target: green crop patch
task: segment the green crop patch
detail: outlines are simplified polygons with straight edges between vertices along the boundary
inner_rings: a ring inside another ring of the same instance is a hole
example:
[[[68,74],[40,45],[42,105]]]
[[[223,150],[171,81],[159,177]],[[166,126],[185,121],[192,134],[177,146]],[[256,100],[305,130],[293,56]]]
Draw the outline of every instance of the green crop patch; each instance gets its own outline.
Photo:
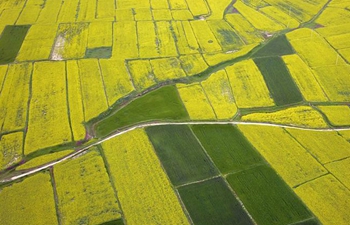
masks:
[[[254,61],[258,67],[262,74],[269,90],[277,106],[278,105],[286,105],[296,103],[303,101],[303,98],[299,90],[291,76],[286,66],[283,61],[280,57],[270,57],[268,58],[255,58]]]
[[[249,225],[253,223],[233,194],[227,186],[222,178],[216,178],[210,180],[181,187],[178,190],[182,200],[186,207],[195,225],[207,225],[214,224],[227,225],[231,224],[240,225]]]
[[[165,126],[155,126],[146,128],[146,131],[154,147],[156,152],[162,163],[172,183],[176,186],[208,178],[219,174],[218,171],[207,156],[191,131],[187,125],[175,125],[173,126],[167,125]]]
[[[107,222],[100,224],[101,225],[124,225],[124,223],[122,219],[117,219],[119,220],[115,220]]]
[[[229,183],[236,193],[250,214],[259,225],[276,225],[291,224],[311,218],[312,215],[301,201],[283,181],[276,173],[273,169],[266,165],[255,167],[256,168],[229,175],[227,179]]]
[[[141,97],[136,99],[113,114],[100,121],[95,127],[96,131],[98,137],[105,136],[109,134],[115,130],[122,127],[133,125],[137,123],[150,121],[157,120],[185,120],[189,119],[188,113],[184,107],[175,87],[173,86],[166,86],[151,92]]]
[[[103,47],[99,48],[87,49],[85,54],[85,58],[110,58],[112,55],[112,48],[110,47]]]
[[[27,33],[30,27],[31,26],[27,25],[25,26],[6,26],[1,35],[0,40],[0,65],[3,64],[7,64],[15,61],[15,60],[24,40]]]
[[[200,141],[207,152],[221,172],[225,174],[225,173],[234,172],[246,169],[254,165],[264,163],[263,159],[259,154],[246,139],[240,131],[235,127],[231,125],[195,125],[191,127],[193,131]]]
[[[280,56],[293,54],[295,53],[291,45],[284,34],[273,39],[257,51],[252,57],[254,58],[263,57]]]

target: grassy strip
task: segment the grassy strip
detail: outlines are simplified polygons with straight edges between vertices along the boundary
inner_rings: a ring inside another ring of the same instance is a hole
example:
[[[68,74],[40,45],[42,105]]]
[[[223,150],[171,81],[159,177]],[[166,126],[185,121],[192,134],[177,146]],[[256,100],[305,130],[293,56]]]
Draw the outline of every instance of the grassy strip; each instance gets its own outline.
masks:
[[[287,39],[285,35],[281,35],[279,36],[278,36],[271,41],[269,42],[252,55],[253,58],[263,57],[280,56],[294,54],[294,51],[291,45]]]
[[[146,128],[146,131],[154,147],[156,152],[162,163],[172,183],[176,186],[208,178],[218,174],[217,170],[205,153],[188,126],[182,125],[184,126],[158,126]]]
[[[266,58],[255,58],[254,61],[258,67],[262,74],[264,78],[268,88],[274,100],[277,105],[286,105],[295,103],[303,101],[303,98],[299,90],[291,76],[286,66],[283,61],[280,57],[270,57]]]
[[[166,86],[151,92],[131,102],[123,108],[122,108],[115,113],[105,118],[96,124],[95,128],[97,136],[100,137],[105,136],[117,129],[123,127],[146,121],[166,119],[167,120],[174,120],[189,119],[188,115],[174,86]]]
[[[243,225],[253,224],[253,223],[238,201],[234,196],[222,178],[216,178],[210,180],[185,186],[179,188],[178,190],[182,200],[184,203],[195,225],[216,224],[224,225],[228,224]]]
[[[7,64],[13,62],[14,62],[18,53],[21,47],[27,33],[30,27],[31,26],[27,25],[25,26],[6,26],[3,32],[2,33],[0,40],[0,65],[3,64]]]
[[[255,150],[252,145],[251,145],[237,128],[231,125],[193,125],[192,129],[207,152],[221,172],[225,174],[231,172],[235,172],[243,170],[260,163],[264,163],[262,157]]]
[[[310,218],[313,216],[304,205],[276,173],[273,169],[266,165],[257,167],[253,169],[234,174],[228,176],[227,180],[243,203],[246,208],[259,225],[275,225],[290,224]]]

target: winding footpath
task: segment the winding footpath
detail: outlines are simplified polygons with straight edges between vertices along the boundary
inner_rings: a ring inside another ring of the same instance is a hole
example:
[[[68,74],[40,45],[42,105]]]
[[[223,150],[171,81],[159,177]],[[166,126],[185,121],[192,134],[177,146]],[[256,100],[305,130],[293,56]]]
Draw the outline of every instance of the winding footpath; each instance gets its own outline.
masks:
[[[4,183],[14,181],[24,177],[46,169],[57,164],[72,158],[77,157],[82,154],[90,148],[97,145],[123,134],[139,128],[144,128],[153,126],[176,125],[246,125],[267,126],[285,128],[289,128],[301,130],[306,130],[322,132],[337,131],[345,131],[350,130],[350,128],[341,128],[337,129],[331,128],[308,128],[291,125],[285,125],[268,123],[256,122],[250,122],[228,121],[192,121],[188,122],[153,122],[138,124],[126,129],[121,131],[117,131],[108,136],[86,146],[56,161],[51,162],[43,165],[39,167],[26,171],[20,174],[13,175],[6,178],[0,179],[0,183]]]

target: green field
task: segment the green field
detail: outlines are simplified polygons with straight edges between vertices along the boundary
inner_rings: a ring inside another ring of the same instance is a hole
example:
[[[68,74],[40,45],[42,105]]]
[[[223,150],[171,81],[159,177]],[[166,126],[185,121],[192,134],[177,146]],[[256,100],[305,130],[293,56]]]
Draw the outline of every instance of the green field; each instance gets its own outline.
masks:
[[[230,175],[227,178],[229,183],[254,219],[260,225],[284,225],[291,224],[311,218],[312,214],[308,210],[304,204],[300,200],[282,180],[273,169],[265,165]]]
[[[252,225],[254,224],[244,210],[238,201],[228,187],[222,178],[216,178],[210,180],[181,187],[178,190],[182,200],[184,203],[195,225],[209,225],[213,224],[228,225]]]
[[[294,82],[286,66],[283,61],[280,57],[269,57],[267,58],[255,58],[254,61],[263,75],[264,79],[271,94],[277,106],[278,105],[286,105],[296,103],[303,101],[303,98],[298,88]]]
[[[107,117],[98,123],[95,128],[96,132],[99,137],[107,135],[119,128],[132,125],[136,123],[152,121],[157,120],[187,120],[188,116],[187,112],[182,103],[174,86],[166,86],[154,91],[149,93],[134,100],[113,114]]]
[[[285,35],[281,35],[277,37],[270,41],[266,44],[260,49],[255,53],[251,56],[254,58],[265,57],[280,56],[293,54],[295,53],[291,45],[288,41]]]
[[[231,125],[193,125],[192,129],[207,152],[221,172],[221,173],[226,174],[226,173],[235,172],[246,169],[257,164],[264,163],[263,159],[241,133],[237,128]]]
[[[2,64],[6,64],[14,62],[25,38],[30,26],[25,25],[27,26],[6,26],[0,37],[0,65]]]
[[[146,128],[146,131],[170,179],[175,186],[208,178],[213,176],[218,175],[218,171],[205,153],[188,126],[184,125],[182,126],[155,126]]]

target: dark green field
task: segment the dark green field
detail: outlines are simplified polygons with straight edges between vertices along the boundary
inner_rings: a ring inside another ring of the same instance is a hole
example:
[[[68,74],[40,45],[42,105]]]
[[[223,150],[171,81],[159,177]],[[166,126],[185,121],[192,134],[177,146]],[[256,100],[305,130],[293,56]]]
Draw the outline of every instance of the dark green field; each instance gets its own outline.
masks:
[[[146,128],[146,131],[172,183],[176,186],[208,178],[220,174],[207,156],[191,131],[188,126],[184,125],[180,126],[155,126]]]
[[[107,117],[98,123],[95,128],[98,137],[105,136],[109,134],[119,128],[132,125],[137,123],[155,120],[185,120],[189,119],[188,113],[184,107],[175,87],[173,86],[166,86],[151,92],[131,102],[123,108],[119,110],[115,113]]]
[[[99,225],[124,225],[124,223],[122,219],[117,219],[119,220],[115,220],[108,222],[106,222]]]
[[[312,215],[298,198],[276,173],[273,169],[268,166],[264,165],[251,169],[227,176],[227,179],[231,186],[235,191],[239,198],[243,203],[245,207],[259,225],[284,225],[296,223],[296,222],[305,220],[312,217]]]
[[[284,34],[273,39],[255,53],[252,57],[255,58],[261,57],[280,56],[287,55],[295,53],[291,45]]]
[[[262,157],[260,156],[237,128],[231,125],[196,125],[191,127],[193,131],[200,141],[205,149],[221,172],[225,174],[246,169],[253,165],[258,164],[264,163]]]
[[[182,200],[184,203],[195,225],[211,225],[215,224],[220,225],[249,225],[253,223],[240,204],[234,196],[222,178],[216,178],[210,180],[181,187],[178,190]]]
[[[280,57],[269,57],[267,58],[255,58],[254,61],[258,67],[262,74],[269,90],[275,102],[278,106],[291,104],[296,103],[303,101],[303,98],[299,90],[291,76],[286,66],[283,61]]]
[[[6,26],[1,35],[0,40],[0,65],[3,64],[7,64],[13,62],[15,60],[24,40],[27,33],[30,27],[31,26],[27,25],[25,26]]]

